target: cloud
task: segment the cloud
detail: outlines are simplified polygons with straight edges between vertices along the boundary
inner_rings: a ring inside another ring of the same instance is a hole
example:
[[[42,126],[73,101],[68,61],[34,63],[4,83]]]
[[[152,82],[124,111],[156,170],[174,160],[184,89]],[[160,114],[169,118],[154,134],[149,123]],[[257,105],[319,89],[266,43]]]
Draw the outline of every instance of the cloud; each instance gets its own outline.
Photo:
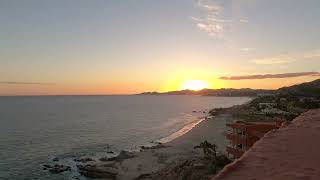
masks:
[[[216,36],[214,37],[220,36],[228,29],[234,25],[238,23],[243,24],[247,23],[250,21],[245,17],[241,16],[236,13],[232,12],[232,16],[238,16],[234,18],[233,17],[227,18],[226,17],[229,13],[225,11],[233,11],[232,7],[230,7],[230,4],[237,4],[240,6],[238,3],[238,0],[229,0],[230,2],[231,3],[227,3],[223,2],[226,0],[195,0],[196,2],[196,6],[201,10],[202,14],[201,16],[197,17],[192,17],[190,18],[196,22],[196,24],[197,28],[204,32],[208,33],[211,36]],[[221,4],[225,4],[224,8]]]
[[[221,77],[218,79],[227,80],[247,80],[262,79],[279,78],[291,78],[295,77],[310,76],[320,76],[320,73],[318,72],[299,72],[297,73],[290,73],[276,74],[272,74],[254,75],[236,76],[225,77]]]
[[[289,56],[277,56],[279,57],[265,58],[259,59],[255,59],[252,61],[256,64],[267,65],[273,65],[286,64],[290,63],[294,61],[294,58],[293,58]]]
[[[313,50],[308,52],[304,52],[302,56],[302,57],[307,59],[312,58],[320,58],[320,49],[316,49],[318,50]]]
[[[248,19],[242,18],[244,19],[240,19],[239,22],[244,23],[248,23],[250,21]]]
[[[45,83],[31,82],[23,82],[9,81],[0,81],[0,84],[15,85],[56,85],[53,83]]]
[[[261,65],[271,65],[288,64],[296,61],[300,61],[310,59],[320,58],[320,50],[316,49],[316,50],[307,51],[298,53],[284,54],[272,57],[266,58],[256,59],[252,60],[253,63]]]
[[[241,51],[247,52],[252,51],[256,50],[254,49],[256,48],[241,48]]]
[[[197,6],[202,10],[203,10],[205,15],[201,17],[192,17],[190,18],[196,22],[197,29],[198,28],[202,31],[207,33],[211,36],[216,36],[223,32],[227,23],[231,21],[227,20],[226,20],[222,18],[221,14],[223,10],[223,8],[222,7],[218,5],[213,3],[213,1],[207,0],[197,0]]]

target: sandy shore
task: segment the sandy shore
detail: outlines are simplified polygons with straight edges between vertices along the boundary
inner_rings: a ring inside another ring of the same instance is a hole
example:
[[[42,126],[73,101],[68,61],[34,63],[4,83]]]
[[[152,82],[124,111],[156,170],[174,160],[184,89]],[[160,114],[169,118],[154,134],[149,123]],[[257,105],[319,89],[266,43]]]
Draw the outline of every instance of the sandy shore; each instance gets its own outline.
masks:
[[[126,180],[138,178],[140,175],[140,179],[148,179],[146,177],[150,174],[161,170],[169,166],[174,166],[178,164],[187,160],[198,159],[203,156],[201,150],[194,150],[194,146],[199,145],[199,143],[206,140],[217,145],[219,151],[224,151],[226,144],[227,143],[223,134],[226,129],[225,125],[227,121],[233,121],[231,115],[227,114],[222,114],[212,119],[204,120],[187,133],[170,142],[163,144],[157,148],[144,150],[142,152],[136,153],[136,157],[127,159],[116,165],[118,170],[119,170],[119,174],[117,175],[117,179],[122,180]],[[146,178],[142,178],[142,174]]]
[[[63,162],[58,159],[49,164],[42,164],[43,170],[48,171],[55,174],[59,174],[63,172],[71,172],[71,176],[76,179],[96,178],[105,179],[130,180],[162,180],[173,180],[180,179],[186,176],[190,179],[210,179],[226,164],[230,162],[225,156],[220,155],[224,153],[227,142],[224,136],[226,129],[226,123],[234,120],[230,112],[227,110],[216,116],[211,118],[205,118],[200,122],[192,125],[193,128],[186,133],[167,143],[163,143],[150,147],[142,147],[140,152],[121,151],[117,156],[93,157],[85,157],[77,158]],[[204,157],[202,149],[193,149],[204,141],[217,145],[218,159],[220,156],[220,162],[225,164],[215,166],[210,159]],[[112,150],[109,155],[117,155]]]

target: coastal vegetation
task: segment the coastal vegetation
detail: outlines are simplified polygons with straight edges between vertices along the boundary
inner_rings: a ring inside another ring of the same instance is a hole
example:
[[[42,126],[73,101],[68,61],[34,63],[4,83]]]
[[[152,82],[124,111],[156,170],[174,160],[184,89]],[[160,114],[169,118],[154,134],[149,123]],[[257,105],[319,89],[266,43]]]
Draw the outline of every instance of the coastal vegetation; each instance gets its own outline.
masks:
[[[238,120],[251,122],[254,121],[268,121],[266,122],[275,121],[290,121],[302,113],[312,109],[320,108],[320,79],[311,82],[278,89],[274,93],[270,94],[261,94],[257,96],[250,102],[246,104],[223,109],[223,108],[214,109],[208,112],[212,115],[216,115],[224,112],[228,112],[234,116],[234,118]]]

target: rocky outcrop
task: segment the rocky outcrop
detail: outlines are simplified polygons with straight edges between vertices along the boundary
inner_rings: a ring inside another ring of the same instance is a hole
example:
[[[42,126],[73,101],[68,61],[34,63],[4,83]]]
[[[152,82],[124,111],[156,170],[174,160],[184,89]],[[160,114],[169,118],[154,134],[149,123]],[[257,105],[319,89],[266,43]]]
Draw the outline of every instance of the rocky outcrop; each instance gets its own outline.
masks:
[[[108,166],[104,166],[90,165],[78,165],[79,173],[84,176],[90,178],[104,178],[115,179],[118,173],[118,171],[116,168]]]
[[[67,171],[70,171],[71,169],[71,167],[69,166],[56,164],[53,166],[46,164],[44,166],[43,164],[43,169],[46,170],[48,170],[50,173],[57,174]]]
[[[136,154],[132,152],[125,151],[121,151],[118,156],[112,157],[103,157],[99,159],[99,160],[103,162],[114,161],[121,162],[127,159],[128,159],[136,157]]]
[[[132,158],[136,157],[136,154],[132,152],[125,151],[121,151],[117,157],[116,156],[115,161],[123,161],[123,160]]]
[[[79,162],[84,163],[95,161],[94,159],[90,158],[78,158],[74,159],[75,162]]]

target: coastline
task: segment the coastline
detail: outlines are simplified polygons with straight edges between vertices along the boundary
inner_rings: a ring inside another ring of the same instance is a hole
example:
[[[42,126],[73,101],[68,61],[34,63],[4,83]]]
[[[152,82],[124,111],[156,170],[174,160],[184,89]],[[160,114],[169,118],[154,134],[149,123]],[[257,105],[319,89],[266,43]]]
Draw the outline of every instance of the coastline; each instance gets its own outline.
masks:
[[[141,151],[142,152],[135,153],[135,157],[126,159],[120,164],[118,164],[116,168],[120,170],[116,179],[122,180],[135,179],[153,179],[152,174],[160,172],[164,169],[168,167],[174,168],[174,166],[177,166],[185,161],[192,160],[201,159],[203,155],[201,150],[195,150],[194,147],[200,143],[206,140],[217,145],[219,153],[223,153],[227,142],[224,137],[224,133],[226,129],[225,123],[234,119],[229,113],[224,113],[217,116],[212,119],[205,119],[198,123],[191,129],[186,133],[176,138],[169,142],[160,145],[153,148],[148,148]]]
[[[155,142],[158,142],[162,144],[167,143],[168,143],[184,135],[190,131],[199,124],[206,119],[204,118],[200,118],[186,125],[177,131],[173,133],[168,136],[161,138],[160,139]]]
[[[43,169],[56,174],[66,171],[72,172],[69,176],[73,179],[99,178],[108,179],[127,180],[134,179],[138,180],[151,179],[162,179],[166,173],[173,175],[176,173],[168,172],[186,162],[191,164],[191,166],[201,166],[195,168],[195,174],[198,174],[200,179],[209,179],[216,173],[207,172],[208,162],[203,162],[204,155],[201,149],[193,149],[202,142],[207,141],[218,146],[218,152],[220,155],[224,153],[227,142],[224,136],[226,128],[225,123],[235,120],[231,112],[237,107],[242,106],[250,102],[252,99],[244,104],[232,106],[221,111],[211,118],[206,118],[211,114],[209,113],[204,116],[193,121],[170,135],[144,145],[137,146],[133,149],[123,150],[119,152],[109,151],[107,153],[92,157],[87,156],[69,159],[66,164],[59,160],[55,161],[55,157],[50,164],[42,164]],[[175,177],[167,177],[164,179],[175,179]],[[160,175],[156,173],[161,173]]]
[[[176,174],[177,168],[181,170],[179,176],[183,173],[189,172],[190,170],[184,170],[183,164],[187,163],[191,164],[189,167],[195,168],[197,177],[201,179],[209,179],[213,177],[214,173],[207,171],[207,162],[203,162],[203,153],[201,149],[194,149],[194,147],[207,140],[209,142],[217,145],[219,154],[223,154],[227,142],[223,134],[226,129],[225,123],[234,119],[229,112],[224,112],[211,119],[202,119],[190,125],[192,127],[182,134],[168,142],[162,143],[154,143],[157,145],[151,146],[141,146],[140,152],[135,152],[121,151],[119,155],[113,158],[108,158],[100,159],[100,161],[92,161],[89,159],[83,159],[81,163],[77,165],[80,174],[90,178],[107,178],[121,180],[129,180],[166,179],[176,179]],[[173,170],[176,172],[168,172]]]

